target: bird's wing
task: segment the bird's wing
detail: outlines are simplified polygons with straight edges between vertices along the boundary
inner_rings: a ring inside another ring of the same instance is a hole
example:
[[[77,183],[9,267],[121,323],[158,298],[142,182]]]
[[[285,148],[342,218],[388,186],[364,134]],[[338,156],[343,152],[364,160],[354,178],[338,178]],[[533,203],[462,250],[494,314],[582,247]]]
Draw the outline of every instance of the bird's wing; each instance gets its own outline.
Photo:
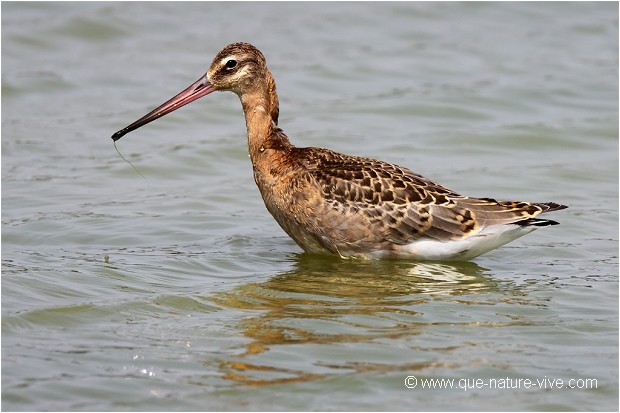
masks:
[[[486,226],[523,222],[547,211],[565,208],[564,206],[551,203],[503,202],[490,198],[468,198],[405,168],[392,164],[368,158],[350,156],[319,148],[295,148],[306,152],[301,158],[310,178],[322,193],[324,201],[343,214],[365,214],[377,231],[383,232],[385,238],[395,243],[404,244],[416,239],[427,238],[444,241],[466,238]]]

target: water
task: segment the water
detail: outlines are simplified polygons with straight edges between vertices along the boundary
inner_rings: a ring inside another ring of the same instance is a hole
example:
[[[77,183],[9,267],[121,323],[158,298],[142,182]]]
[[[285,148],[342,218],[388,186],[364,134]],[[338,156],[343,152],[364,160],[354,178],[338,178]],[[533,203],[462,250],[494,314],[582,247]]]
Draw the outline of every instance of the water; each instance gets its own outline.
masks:
[[[2,3],[2,408],[11,410],[618,410],[618,4],[612,3],[28,3]],[[252,42],[264,52],[278,84],[281,101],[281,125],[295,143],[379,158],[402,164],[465,194],[570,204],[570,209],[553,214],[562,225],[541,230],[468,263],[360,262],[304,255],[268,215],[252,180],[240,104],[234,94],[214,94],[121,139],[119,149],[147,179],[141,177],[116,154],[109,136],[202,76],[215,53],[227,43],[241,40]],[[465,389],[423,389],[426,379],[453,379]],[[405,387],[406,376],[417,376],[416,388]]]

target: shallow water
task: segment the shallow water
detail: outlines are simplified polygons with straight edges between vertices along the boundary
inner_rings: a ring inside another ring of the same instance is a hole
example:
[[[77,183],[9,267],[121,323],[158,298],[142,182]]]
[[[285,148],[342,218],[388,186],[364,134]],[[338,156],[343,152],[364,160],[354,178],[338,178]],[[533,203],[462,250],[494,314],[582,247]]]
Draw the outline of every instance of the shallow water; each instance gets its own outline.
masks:
[[[618,410],[618,4],[610,3],[60,3],[2,3],[2,408],[15,410]],[[562,225],[541,230],[468,263],[358,262],[303,254],[270,217],[252,180],[240,104],[234,94],[214,94],[121,139],[118,149],[144,174],[144,179],[116,154],[109,136],[202,76],[215,53],[226,44],[243,39],[262,49],[279,86],[282,126],[295,143],[379,158],[404,165],[464,194],[570,204],[570,209],[553,214]],[[423,388],[427,379],[455,379],[455,389]],[[406,376],[416,376],[416,388],[405,387]]]

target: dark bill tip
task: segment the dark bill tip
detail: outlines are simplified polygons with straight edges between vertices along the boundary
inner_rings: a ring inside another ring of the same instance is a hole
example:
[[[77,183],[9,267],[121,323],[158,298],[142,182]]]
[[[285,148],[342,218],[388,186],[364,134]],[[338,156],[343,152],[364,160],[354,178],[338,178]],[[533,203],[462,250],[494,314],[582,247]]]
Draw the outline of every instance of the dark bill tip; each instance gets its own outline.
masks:
[[[113,134],[112,137],[111,137],[113,141],[117,141],[118,140],[125,135],[128,131],[127,131],[124,129],[122,129]]]

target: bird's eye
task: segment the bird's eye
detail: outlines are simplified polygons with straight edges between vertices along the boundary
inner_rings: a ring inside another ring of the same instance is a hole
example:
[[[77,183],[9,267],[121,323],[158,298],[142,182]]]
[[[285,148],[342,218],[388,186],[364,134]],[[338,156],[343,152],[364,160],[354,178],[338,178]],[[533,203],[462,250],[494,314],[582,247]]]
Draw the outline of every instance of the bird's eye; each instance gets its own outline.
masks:
[[[237,66],[237,61],[235,60],[228,60],[225,65],[227,67],[225,68],[231,69]]]

